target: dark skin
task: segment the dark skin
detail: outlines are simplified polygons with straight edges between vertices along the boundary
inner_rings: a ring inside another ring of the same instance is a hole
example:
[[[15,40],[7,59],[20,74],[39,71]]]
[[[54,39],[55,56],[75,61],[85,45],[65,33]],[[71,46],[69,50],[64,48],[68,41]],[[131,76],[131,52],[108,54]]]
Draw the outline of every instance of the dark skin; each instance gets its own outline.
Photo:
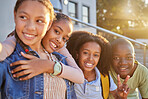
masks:
[[[21,52],[21,55],[30,60],[23,60],[17,61],[9,65],[12,66],[21,65],[11,71],[13,75],[13,77],[18,77],[29,74],[28,76],[20,78],[20,80],[27,80],[35,76],[44,72],[49,73],[53,73],[53,70],[55,62],[43,59],[40,59],[34,56],[27,54],[25,54]],[[43,66],[45,67],[41,69],[41,66]],[[18,71],[22,71],[21,72],[17,73]],[[34,64],[38,64],[39,65],[34,65]],[[51,64],[51,66],[48,65]],[[23,71],[20,70],[25,70]],[[14,74],[15,72],[16,73],[16,74]]]
[[[85,79],[90,82],[95,80],[96,78],[96,73],[94,68],[96,67],[98,63],[101,56],[100,57],[101,52],[101,48],[99,44],[95,42],[88,42],[86,43],[85,43],[81,46],[79,51],[77,55],[77,57],[79,61],[78,63],[84,74]],[[123,83],[121,83],[119,74],[117,78],[118,82],[118,88],[116,90],[112,91],[110,91],[113,95],[115,98],[116,99],[126,99],[129,92],[129,89],[126,83],[127,83],[127,82],[130,77],[131,76],[127,76]]]
[[[129,88],[127,84],[126,84],[128,80],[130,77],[131,76],[127,76],[123,83],[121,83],[120,79],[120,75],[118,75],[117,80],[118,84],[117,82],[117,89],[114,91],[110,91],[110,92],[114,97],[116,99],[127,99],[128,94],[130,89]]]
[[[137,67],[137,64],[135,62],[135,54],[134,49],[132,45],[132,43],[131,45],[128,41],[121,39],[117,39],[118,41],[117,40],[113,46],[113,67],[116,73],[119,74],[120,74],[121,78],[124,79],[125,79],[127,75],[131,75],[129,76],[132,77]],[[148,99],[148,98],[141,98],[144,99]]]

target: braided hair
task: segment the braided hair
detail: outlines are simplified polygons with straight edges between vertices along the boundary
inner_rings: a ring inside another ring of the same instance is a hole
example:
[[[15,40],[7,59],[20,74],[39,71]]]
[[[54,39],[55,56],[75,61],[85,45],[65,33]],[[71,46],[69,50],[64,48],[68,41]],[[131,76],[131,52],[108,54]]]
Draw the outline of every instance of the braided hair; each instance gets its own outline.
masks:
[[[52,20],[54,19],[54,10],[53,7],[51,3],[50,0],[30,0],[30,1],[37,1],[46,6],[47,9],[49,10],[49,13],[50,13],[50,18]],[[20,39],[17,34],[17,35],[16,30],[14,31],[15,37],[16,38],[16,42],[20,44],[21,47],[24,49],[27,54],[31,54],[31,52],[29,52],[28,47],[26,44],[23,43]],[[18,8],[21,6],[22,3],[25,1],[27,1],[27,0],[17,0],[16,4],[15,3],[14,12],[17,12]],[[29,1],[29,0],[28,0]]]

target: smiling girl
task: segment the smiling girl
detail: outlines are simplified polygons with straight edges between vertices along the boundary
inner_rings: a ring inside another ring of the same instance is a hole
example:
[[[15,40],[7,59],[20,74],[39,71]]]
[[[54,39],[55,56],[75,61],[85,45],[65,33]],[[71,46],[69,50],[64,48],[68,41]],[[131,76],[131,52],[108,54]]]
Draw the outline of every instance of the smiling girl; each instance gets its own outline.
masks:
[[[19,98],[34,99],[32,98],[43,99],[61,99],[59,98],[64,99],[64,98],[71,99],[72,95],[72,91],[70,91],[69,85],[67,86],[66,87],[67,83],[70,84],[67,80],[66,83],[63,78],[57,77],[55,76],[63,73],[61,72],[64,72],[64,68],[68,69],[73,67],[67,66],[65,66],[66,62],[66,61],[63,55],[56,53],[54,54],[56,55],[49,54],[52,52],[62,47],[64,43],[67,39],[69,32],[71,32],[72,24],[67,21],[66,21],[69,27],[69,31],[65,32],[66,31],[60,32],[56,27],[53,32],[57,34],[57,35],[48,36],[48,34],[45,36],[46,33],[50,28],[53,18],[53,8],[49,0],[17,0],[16,7],[15,5],[14,15],[16,27],[15,32],[16,44],[14,52],[3,61],[0,64],[0,83],[2,94],[2,98],[15,98],[13,99]],[[42,39],[44,36],[48,38],[47,39],[49,43],[47,51],[45,50],[45,46],[43,47],[41,43]],[[82,74],[80,69],[76,66],[73,70],[79,72],[83,81],[83,74]],[[60,68],[62,69],[58,70],[54,67]],[[61,21],[57,21],[57,23],[62,23]],[[49,64],[53,64],[50,67]],[[61,26],[57,25],[55,25],[59,27]],[[24,53],[28,53],[29,54],[24,54]],[[66,94],[66,90],[67,92],[67,97]],[[43,65],[47,65],[47,67],[45,66]],[[62,61],[63,63],[59,62]],[[48,61],[48,64],[44,64],[47,63]],[[32,55],[27,55],[30,54]],[[33,55],[35,56],[30,56]],[[28,58],[29,60],[26,59]],[[39,65],[34,65],[37,64]],[[28,79],[30,80],[25,80]]]
[[[123,83],[123,85],[120,81],[119,76],[118,77],[118,89],[114,82],[112,78],[109,74],[109,70],[111,55],[111,47],[109,42],[103,37],[99,35],[94,35],[91,33],[84,31],[75,31],[71,36],[68,42],[67,43],[67,48],[75,60],[78,65],[82,70],[84,74],[85,80],[83,84],[75,84],[74,86],[76,93],[77,98],[80,99],[107,99],[109,95],[109,92],[113,94],[113,96],[117,99],[126,99],[129,91],[128,87],[126,84],[126,83],[129,78],[129,76],[127,77]]]

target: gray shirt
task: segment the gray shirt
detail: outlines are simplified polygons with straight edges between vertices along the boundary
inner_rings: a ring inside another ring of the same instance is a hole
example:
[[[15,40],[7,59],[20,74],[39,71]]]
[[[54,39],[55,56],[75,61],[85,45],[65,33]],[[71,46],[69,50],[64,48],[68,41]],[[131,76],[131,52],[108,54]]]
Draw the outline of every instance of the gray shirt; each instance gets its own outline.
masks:
[[[102,94],[102,90],[100,80],[100,74],[99,70],[95,67],[96,75],[96,80],[89,82],[85,79],[85,80],[83,84],[75,84],[74,86],[77,98],[78,99],[103,99]],[[115,83],[114,83],[112,78],[109,74],[110,78],[110,91],[112,91],[116,89],[117,87]]]

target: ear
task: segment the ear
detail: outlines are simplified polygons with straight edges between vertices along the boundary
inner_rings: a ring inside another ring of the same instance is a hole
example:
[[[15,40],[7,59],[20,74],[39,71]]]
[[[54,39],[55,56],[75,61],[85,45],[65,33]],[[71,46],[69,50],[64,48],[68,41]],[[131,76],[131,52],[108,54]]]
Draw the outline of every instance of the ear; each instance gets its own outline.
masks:
[[[14,10],[14,21],[16,24],[16,12]]]
[[[52,19],[49,23],[47,30],[48,31],[50,29],[53,22],[53,21]]]

